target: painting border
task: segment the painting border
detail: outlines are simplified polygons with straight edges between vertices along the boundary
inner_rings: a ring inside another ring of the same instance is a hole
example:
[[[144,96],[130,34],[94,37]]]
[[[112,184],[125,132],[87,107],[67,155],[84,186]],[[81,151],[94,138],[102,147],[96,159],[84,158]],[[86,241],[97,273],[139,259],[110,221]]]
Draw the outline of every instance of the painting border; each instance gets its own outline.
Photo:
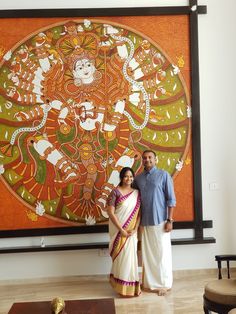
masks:
[[[191,73],[191,91],[192,113],[192,140],[193,162],[194,211],[194,220],[187,222],[174,222],[174,229],[193,229],[195,242],[204,241],[203,228],[212,228],[212,221],[203,221],[202,208],[202,194],[201,171],[201,156],[200,133],[200,104],[199,81],[198,35],[198,14],[205,14],[207,11],[206,6],[198,6],[197,0],[190,0],[188,6],[153,7],[105,8],[73,9],[40,9],[18,10],[0,10],[0,18],[34,18],[39,17],[43,18],[62,17],[83,17],[122,16],[177,15],[189,15],[190,21],[190,51]],[[87,233],[103,233],[108,231],[108,225],[97,225],[93,226],[63,227],[13,230],[6,230],[0,231],[0,238],[17,237],[40,236]]]

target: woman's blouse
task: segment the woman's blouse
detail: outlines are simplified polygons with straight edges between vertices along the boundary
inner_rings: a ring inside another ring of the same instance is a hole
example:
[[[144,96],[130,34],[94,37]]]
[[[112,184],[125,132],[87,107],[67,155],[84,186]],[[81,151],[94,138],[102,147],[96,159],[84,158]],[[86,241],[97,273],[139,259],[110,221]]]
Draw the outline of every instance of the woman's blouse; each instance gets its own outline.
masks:
[[[116,202],[117,198],[118,198],[123,195],[122,194],[116,187],[115,189],[113,189],[108,197],[107,202],[107,206],[111,206],[115,207],[116,206]]]

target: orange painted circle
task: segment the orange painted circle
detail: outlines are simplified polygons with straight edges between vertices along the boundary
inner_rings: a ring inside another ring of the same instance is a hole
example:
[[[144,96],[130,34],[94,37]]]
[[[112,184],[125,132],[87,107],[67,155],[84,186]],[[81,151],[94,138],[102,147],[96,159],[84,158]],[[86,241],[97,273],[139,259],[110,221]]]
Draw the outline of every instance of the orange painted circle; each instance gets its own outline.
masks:
[[[84,192],[83,197],[85,200],[90,200],[91,198],[91,192]]]
[[[97,172],[97,168],[95,164],[90,164],[89,166],[88,164],[87,170],[89,174],[95,174]]]
[[[92,179],[88,178],[85,182],[85,186],[89,188],[92,188],[94,184],[94,181]]]
[[[71,130],[71,127],[68,125],[62,124],[60,127],[60,132],[63,134],[69,134]]]

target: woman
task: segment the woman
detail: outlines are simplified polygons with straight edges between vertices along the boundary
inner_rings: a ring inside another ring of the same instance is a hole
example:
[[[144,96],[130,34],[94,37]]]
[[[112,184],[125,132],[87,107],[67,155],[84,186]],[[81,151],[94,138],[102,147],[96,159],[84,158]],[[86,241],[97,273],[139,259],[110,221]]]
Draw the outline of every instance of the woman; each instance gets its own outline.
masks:
[[[138,296],[141,292],[140,287],[138,270],[137,249],[137,231],[140,220],[140,196],[138,190],[133,189],[131,185],[134,179],[134,173],[132,169],[127,166],[120,171],[120,185],[112,191],[108,199],[108,203],[109,226],[110,242],[109,249],[112,260],[112,267],[110,277],[110,282],[115,291],[121,295],[127,297]]]

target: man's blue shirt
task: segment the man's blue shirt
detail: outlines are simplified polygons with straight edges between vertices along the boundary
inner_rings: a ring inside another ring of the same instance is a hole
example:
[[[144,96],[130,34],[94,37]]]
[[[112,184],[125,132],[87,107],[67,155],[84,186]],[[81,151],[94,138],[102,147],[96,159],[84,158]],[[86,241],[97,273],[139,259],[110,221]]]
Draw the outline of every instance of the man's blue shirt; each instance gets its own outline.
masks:
[[[135,177],[134,183],[134,187],[138,188],[141,194],[141,208],[142,212],[141,225],[146,226],[158,225],[167,219],[167,207],[173,207],[176,205],[176,201],[172,179],[168,172],[153,167],[150,171],[146,171]]]

